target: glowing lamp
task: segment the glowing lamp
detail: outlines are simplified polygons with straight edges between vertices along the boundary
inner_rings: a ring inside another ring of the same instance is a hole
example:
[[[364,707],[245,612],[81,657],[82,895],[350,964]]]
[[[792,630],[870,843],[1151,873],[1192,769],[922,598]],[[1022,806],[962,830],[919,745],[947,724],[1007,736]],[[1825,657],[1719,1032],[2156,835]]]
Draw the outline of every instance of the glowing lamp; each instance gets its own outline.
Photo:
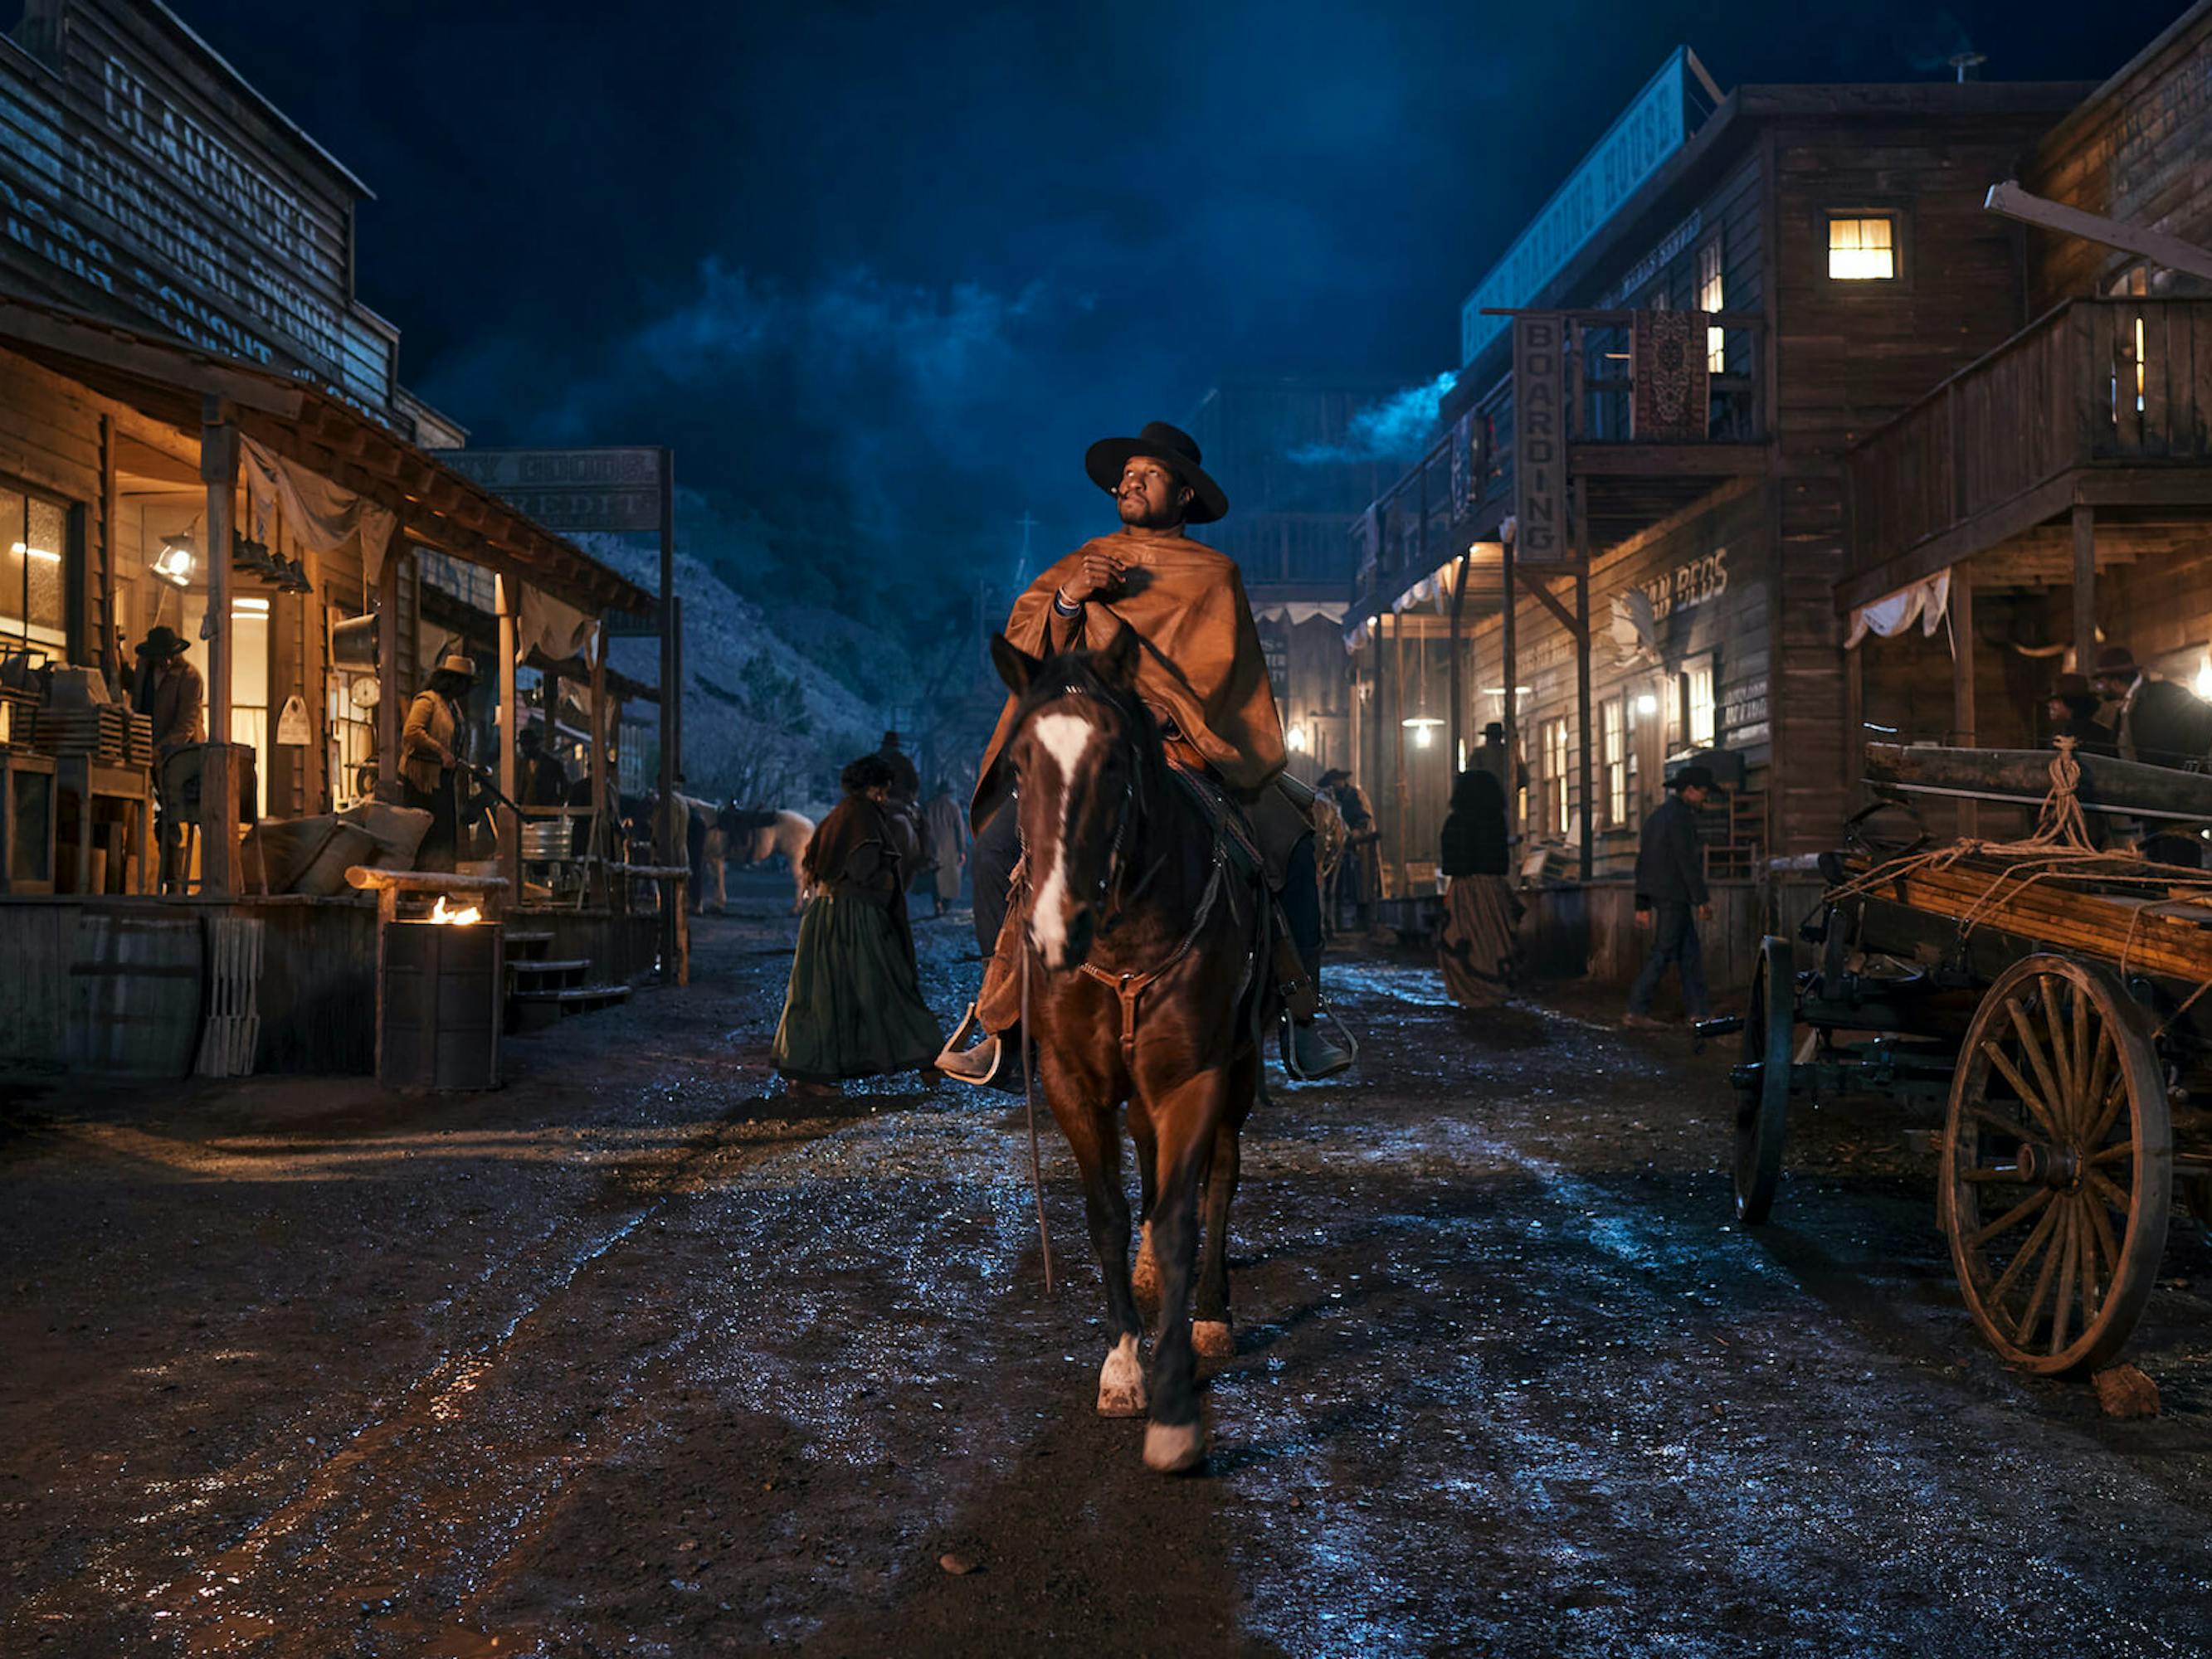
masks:
[[[1413,733],[1413,743],[1419,748],[1428,748],[1433,744],[1436,730],[1444,724],[1441,719],[1430,715],[1415,715],[1405,718],[1401,724]]]
[[[179,587],[188,586],[195,564],[193,550],[190,539],[185,536],[165,538],[161,550],[152,565],[154,574]]]
[[[2198,698],[2212,702],[2212,655],[2209,655],[2201,665],[2194,679],[2193,689]]]
[[[1659,703],[1656,696],[1647,693],[1638,696],[1635,702],[1635,712],[1640,716],[1651,716],[1658,712]]]
[[[1302,724],[1294,723],[1288,727],[1286,733],[1286,745],[1291,752],[1304,752],[1307,747],[1307,739],[1304,727]]]
[[[31,546],[21,540],[12,544],[10,550],[15,555],[29,560],[57,564],[61,563],[61,556],[58,551]]]

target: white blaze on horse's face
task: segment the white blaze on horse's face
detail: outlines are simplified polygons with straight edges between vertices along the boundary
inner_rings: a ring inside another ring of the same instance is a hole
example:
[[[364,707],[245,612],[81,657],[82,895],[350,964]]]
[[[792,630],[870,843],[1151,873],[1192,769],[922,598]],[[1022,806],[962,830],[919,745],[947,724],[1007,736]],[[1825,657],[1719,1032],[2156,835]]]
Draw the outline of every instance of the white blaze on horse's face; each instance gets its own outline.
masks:
[[[1032,940],[1047,966],[1057,969],[1069,966],[1069,943],[1077,900],[1068,881],[1066,842],[1074,796],[1073,784],[1085,754],[1098,733],[1098,727],[1079,714],[1051,712],[1036,717],[1030,725],[1038,751],[1049,757],[1058,772],[1060,793],[1060,832],[1048,846],[1028,848],[1032,859],[1043,853],[1051,865],[1036,892],[1030,921]]]

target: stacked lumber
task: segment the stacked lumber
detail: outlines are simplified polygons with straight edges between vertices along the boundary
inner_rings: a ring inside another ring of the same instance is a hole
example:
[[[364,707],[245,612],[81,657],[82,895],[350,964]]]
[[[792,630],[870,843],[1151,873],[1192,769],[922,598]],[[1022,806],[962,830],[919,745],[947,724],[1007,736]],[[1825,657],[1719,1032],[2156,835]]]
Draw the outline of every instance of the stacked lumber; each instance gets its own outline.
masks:
[[[2056,952],[2139,971],[2197,984],[2212,980],[2212,887],[2146,884],[2137,892],[2089,888],[2060,876],[2027,881],[2030,868],[1989,859],[1964,859],[1943,867],[1923,866],[1871,890],[1880,896],[1894,896],[1914,909],[2040,941]]]
[[[1945,748],[1941,746],[1868,744],[1864,772],[1869,781],[1905,791],[2040,806],[2051,792],[2055,751]],[[2078,798],[2083,807],[2142,817],[2212,823],[2212,775],[2110,757],[2077,754]]]

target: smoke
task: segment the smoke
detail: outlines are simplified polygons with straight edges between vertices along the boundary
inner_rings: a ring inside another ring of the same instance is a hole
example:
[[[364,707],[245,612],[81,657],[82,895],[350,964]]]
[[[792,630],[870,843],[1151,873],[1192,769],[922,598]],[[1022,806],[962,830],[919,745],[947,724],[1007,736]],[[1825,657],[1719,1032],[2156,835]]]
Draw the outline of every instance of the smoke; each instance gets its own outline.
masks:
[[[1356,410],[1349,419],[1346,438],[1341,444],[1307,445],[1291,449],[1288,459],[1300,465],[1380,462],[1411,462],[1420,456],[1437,421],[1441,404],[1456,383],[1457,373],[1447,370],[1429,382],[1407,387]]]

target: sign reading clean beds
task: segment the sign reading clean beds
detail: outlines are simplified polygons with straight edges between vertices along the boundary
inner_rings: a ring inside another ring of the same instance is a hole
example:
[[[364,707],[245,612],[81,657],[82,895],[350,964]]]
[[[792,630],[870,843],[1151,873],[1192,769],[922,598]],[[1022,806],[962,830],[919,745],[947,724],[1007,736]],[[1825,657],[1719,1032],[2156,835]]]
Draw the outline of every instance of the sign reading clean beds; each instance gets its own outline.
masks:
[[[1525,307],[1622,205],[1686,141],[1689,104],[1687,48],[1677,48],[1630,106],[1622,112],[1465,301],[1462,320],[1462,362],[1469,364],[1504,327],[1505,318],[1483,314],[1486,309]]]

